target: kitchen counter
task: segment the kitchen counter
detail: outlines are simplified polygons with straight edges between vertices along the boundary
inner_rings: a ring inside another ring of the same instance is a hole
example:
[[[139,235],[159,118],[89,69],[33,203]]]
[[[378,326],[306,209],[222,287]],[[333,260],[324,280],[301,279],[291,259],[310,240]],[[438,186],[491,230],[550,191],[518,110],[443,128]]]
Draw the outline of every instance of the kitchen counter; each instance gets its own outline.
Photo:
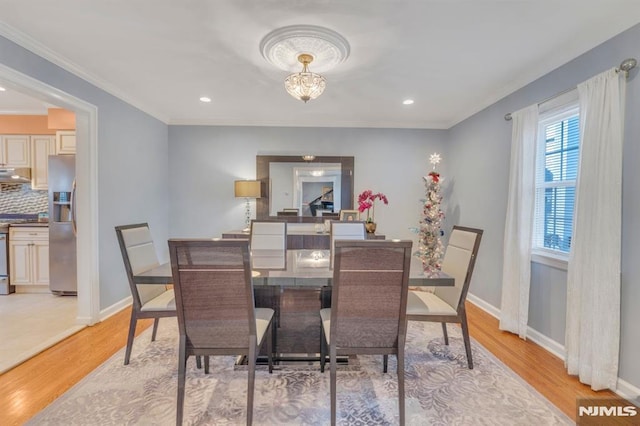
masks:
[[[9,226],[12,227],[48,227],[50,223],[46,222],[30,221],[26,221],[24,222],[14,223],[10,223]]]

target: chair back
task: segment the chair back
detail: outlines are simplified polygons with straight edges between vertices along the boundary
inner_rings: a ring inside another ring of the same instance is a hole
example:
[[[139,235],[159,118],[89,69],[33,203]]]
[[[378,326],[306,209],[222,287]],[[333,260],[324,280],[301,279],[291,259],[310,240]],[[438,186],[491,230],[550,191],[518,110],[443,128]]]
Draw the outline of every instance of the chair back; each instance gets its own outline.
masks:
[[[442,264],[442,271],[455,278],[455,287],[436,287],[435,294],[459,312],[463,306],[466,298],[472,275],[478,250],[483,232],[483,230],[473,228],[454,226],[450,237]]]
[[[259,221],[255,220],[251,222],[250,246],[252,267],[256,269],[283,269],[286,267],[287,227],[287,222],[283,221]]]
[[[249,263],[249,244],[248,240],[169,239],[169,247],[180,336],[185,336],[187,349],[212,348],[237,350],[229,353],[238,354],[249,347],[251,337],[256,338],[255,308]]]
[[[335,240],[366,240],[366,229],[363,221],[336,221],[334,220],[330,222],[330,251],[331,267],[333,267]]]
[[[251,250],[273,250],[286,251],[286,246],[287,222],[283,221],[261,221],[255,220],[251,222],[250,243]]]
[[[115,227],[116,233],[120,248],[133,299],[133,307],[139,311],[144,304],[166,291],[165,285],[161,284],[156,285],[146,284],[136,285],[133,280],[134,275],[152,268],[159,265],[154,243],[147,223],[140,223],[138,224],[125,225]]]
[[[349,241],[339,240],[335,244],[336,254],[332,286],[331,325],[330,333],[332,345],[335,339],[337,348],[397,348],[399,335],[403,345],[406,332],[406,309],[410,268],[412,241],[406,240],[398,241],[382,240]]]

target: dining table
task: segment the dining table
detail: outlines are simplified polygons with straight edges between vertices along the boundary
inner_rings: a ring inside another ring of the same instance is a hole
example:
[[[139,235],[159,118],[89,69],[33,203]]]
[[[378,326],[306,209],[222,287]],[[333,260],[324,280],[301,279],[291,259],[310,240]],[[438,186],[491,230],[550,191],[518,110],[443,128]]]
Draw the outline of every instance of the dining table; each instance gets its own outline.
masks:
[[[251,253],[253,277],[252,279],[254,287],[268,285],[290,287],[303,287],[330,286],[333,275],[333,270],[330,265],[330,250],[291,249],[283,257],[278,250],[255,250]],[[428,274],[424,272],[421,260],[414,256],[411,260],[409,280],[409,286],[426,286],[430,287],[443,286],[454,286],[455,282],[453,277],[441,271],[434,274]],[[170,261],[133,275],[135,284],[171,284],[173,280]]]
[[[275,250],[255,250],[251,251],[252,281],[256,306],[274,308],[276,321],[274,343],[276,362],[298,361],[315,362],[319,361],[320,333],[321,324],[319,314],[319,309],[331,306],[331,285],[333,273],[330,250],[293,249],[284,251]],[[420,259],[412,256],[408,286],[421,287],[453,286],[455,282],[453,277],[443,272],[432,274],[425,273]],[[171,284],[173,280],[170,263],[164,263],[146,271],[134,274],[134,283],[139,284]]]

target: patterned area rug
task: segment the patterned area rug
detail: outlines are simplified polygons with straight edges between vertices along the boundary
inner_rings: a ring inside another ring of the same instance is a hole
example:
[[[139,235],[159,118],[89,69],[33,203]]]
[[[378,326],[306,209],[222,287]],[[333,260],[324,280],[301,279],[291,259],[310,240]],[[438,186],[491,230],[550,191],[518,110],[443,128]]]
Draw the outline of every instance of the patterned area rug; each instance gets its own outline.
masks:
[[[546,425],[574,423],[476,342],[472,340],[474,369],[468,370],[459,327],[449,325],[450,347],[444,346],[440,324],[410,322],[406,349],[406,412],[408,425]],[[136,339],[130,365],[123,366],[123,349],[31,420],[29,425],[175,425],[177,381],[177,324],[175,318],[161,320],[156,342],[151,343],[149,330]],[[330,417],[329,372],[320,373],[317,366],[283,366],[270,375],[265,367],[257,367],[254,409],[254,425],[327,425]],[[395,357],[389,357],[389,374],[382,374],[382,356],[360,356],[345,366],[338,366],[338,423],[346,425],[398,425],[397,377]],[[210,375],[196,368],[194,358],[190,358],[187,368],[185,424],[202,425],[245,425],[247,377],[244,369],[234,367],[235,357],[213,357]]]

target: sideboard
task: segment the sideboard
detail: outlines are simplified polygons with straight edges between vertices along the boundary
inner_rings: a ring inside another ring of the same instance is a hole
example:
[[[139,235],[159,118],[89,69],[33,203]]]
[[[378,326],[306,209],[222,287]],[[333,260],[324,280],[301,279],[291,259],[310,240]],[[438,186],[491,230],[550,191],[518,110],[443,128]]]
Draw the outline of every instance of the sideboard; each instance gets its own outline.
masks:
[[[327,232],[315,232],[313,228],[301,227],[297,229],[289,224],[287,231],[287,249],[313,249],[317,250],[330,248],[330,234]],[[222,238],[229,239],[248,239],[250,234],[241,230],[233,230],[222,233]],[[386,239],[385,235],[367,233],[367,239]]]

